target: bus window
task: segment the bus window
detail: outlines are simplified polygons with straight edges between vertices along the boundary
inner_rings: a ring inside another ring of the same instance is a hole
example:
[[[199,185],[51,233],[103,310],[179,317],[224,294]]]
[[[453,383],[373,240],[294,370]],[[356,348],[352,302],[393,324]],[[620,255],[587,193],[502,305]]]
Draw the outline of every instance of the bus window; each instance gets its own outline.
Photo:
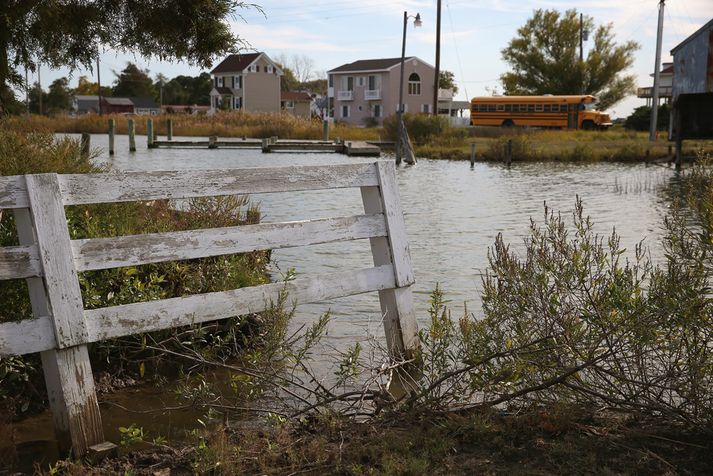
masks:
[[[542,104],[539,104],[535,105],[535,111],[538,112],[542,112],[543,110],[543,106]]]
[[[522,112],[526,112],[527,110],[527,105],[523,104],[520,104],[519,107],[519,111]]]
[[[511,112],[512,110],[512,105],[508,104],[507,104],[503,107],[505,107],[505,111],[507,112]]]
[[[547,105],[544,105],[544,112],[551,112],[551,106],[549,104],[545,104]]]
[[[527,111],[530,112],[534,112],[535,108],[535,106],[534,104],[531,104],[527,105]]]
[[[562,104],[561,106],[560,104],[560,112],[567,112],[567,106],[566,104]]]
[[[502,104],[498,104],[496,108],[496,109],[498,112],[502,112],[506,109],[504,109],[504,105]]]
[[[479,112],[486,112],[487,110],[487,106],[483,104],[482,104],[478,106],[479,110]]]
[[[493,104],[488,104],[487,107],[488,112],[495,112],[496,108],[497,107]]]

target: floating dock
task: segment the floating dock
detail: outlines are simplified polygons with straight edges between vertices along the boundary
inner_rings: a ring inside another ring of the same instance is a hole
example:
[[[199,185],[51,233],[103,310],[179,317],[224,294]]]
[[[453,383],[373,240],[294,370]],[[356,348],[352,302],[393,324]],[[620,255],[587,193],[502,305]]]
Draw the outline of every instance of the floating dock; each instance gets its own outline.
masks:
[[[240,139],[219,139],[212,137],[207,140],[153,140],[150,147],[155,148],[207,148],[211,149],[226,148],[244,148],[261,149],[263,153],[282,152],[302,152],[307,153],[312,152],[341,153],[351,156],[380,156],[381,152],[379,145],[362,141],[346,141],[298,140],[280,140],[275,137],[263,139],[246,138]]]

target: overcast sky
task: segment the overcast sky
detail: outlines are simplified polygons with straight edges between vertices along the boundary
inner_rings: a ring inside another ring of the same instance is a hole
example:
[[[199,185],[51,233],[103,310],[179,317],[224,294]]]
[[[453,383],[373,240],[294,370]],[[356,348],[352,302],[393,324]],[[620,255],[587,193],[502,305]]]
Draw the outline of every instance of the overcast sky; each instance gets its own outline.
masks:
[[[411,23],[407,34],[406,54],[416,56],[431,64],[435,62],[436,1],[334,0],[255,0],[262,8],[263,14],[253,8],[237,11],[242,16],[231,21],[234,30],[249,44],[253,51],[263,51],[272,57],[280,55],[308,55],[314,62],[316,72],[322,72],[359,59],[393,57],[400,56],[403,12],[422,14],[423,26],[416,30]],[[617,41],[635,40],[641,44],[632,71],[638,77],[640,86],[651,86],[655,52],[658,0],[583,0],[578,2],[557,0],[442,0],[441,67],[454,73],[460,89],[458,99],[464,99],[501,89],[498,78],[508,68],[499,55],[502,49],[537,8],[564,10],[575,8],[594,17],[596,24],[613,22]],[[713,17],[713,0],[668,0],[665,11],[662,61],[670,61],[669,50]],[[129,60],[150,71],[152,75],[162,73],[170,78],[180,74],[197,75],[201,70],[186,64],[152,61],[107,50],[102,56],[101,73],[103,85],[114,81],[114,71],[120,71]],[[645,101],[632,97],[614,106],[610,112],[616,117],[625,116]],[[65,69],[51,71],[45,66],[42,70],[42,82],[45,89],[52,80],[71,73]],[[74,86],[80,74],[95,74],[76,70],[69,84]],[[585,56],[590,47],[585,42]]]

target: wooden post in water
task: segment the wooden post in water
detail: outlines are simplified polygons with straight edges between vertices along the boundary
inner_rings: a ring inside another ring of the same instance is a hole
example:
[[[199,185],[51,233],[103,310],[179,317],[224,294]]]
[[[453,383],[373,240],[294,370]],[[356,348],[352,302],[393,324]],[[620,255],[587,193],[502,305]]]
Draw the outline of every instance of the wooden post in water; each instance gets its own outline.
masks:
[[[135,152],[136,150],[135,137],[135,129],[134,120],[132,119],[128,119],[128,125],[129,147],[129,151],[131,152]]]
[[[509,139],[506,146],[506,163],[508,166],[511,165],[512,159],[512,141],[513,140]]]
[[[326,120],[324,120],[323,123],[323,133],[322,140],[326,142],[327,141],[329,140],[329,122]]]
[[[262,152],[264,153],[268,153],[270,152],[269,145],[269,140],[268,138],[264,138],[263,137],[261,147],[262,145]]]
[[[217,136],[210,136],[209,139],[209,143],[208,148],[211,149],[215,149],[218,147],[217,144]]]
[[[167,122],[167,140],[170,141],[172,140],[173,136],[173,123],[172,119],[168,119]]]
[[[669,158],[672,157],[672,147],[669,143],[668,148],[668,154],[667,154]]]
[[[153,121],[151,118],[147,119],[147,145],[148,149],[152,149],[154,147],[153,143],[154,139],[154,132]]]
[[[471,152],[470,163],[472,169],[474,166],[476,155],[476,145],[477,144],[473,143],[471,145]]]
[[[91,137],[89,133],[81,133],[81,145],[80,154],[83,160],[88,160],[90,153],[90,149]]]
[[[109,120],[109,156],[113,156],[115,152],[115,121],[112,117]]]
[[[674,103],[674,115],[673,113],[675,128],[675,170],[680,171],[682,167],[682,147],[683,143],[681,126],[682,128],[682,123],[680,111],[678,107],[678,104]]]

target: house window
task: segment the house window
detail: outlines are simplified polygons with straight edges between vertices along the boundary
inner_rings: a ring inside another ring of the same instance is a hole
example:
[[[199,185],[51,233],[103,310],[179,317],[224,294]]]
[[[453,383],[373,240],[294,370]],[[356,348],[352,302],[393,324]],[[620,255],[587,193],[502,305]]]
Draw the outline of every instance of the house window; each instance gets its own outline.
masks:
[[[420,76],[416,73],[412,73],[408,79],[408,95],[421,95],[421,87]]]
[[[248,71],[251,72],[257,72],[258,70],[258,66],[254,64],[248,67]]]
[[[242,105],[242,97],[237,96],[236,98],[234,95],[233,100],[233,109],[241,109]]]
[[[357,78],[357,85],[361,87],[365,86],[364,85],[364,77],[361,76]]]
[[[350,76],[346,76],[342,78],[342,84],[343,90],[349,91],[353,91],[354,87],[354,77]]]
[[[238,89],[242,89],[242,75],[238,75],[234,76],[234,88]]]
[[[374,75],[369,75],[368,78],[368,90],[375,90],[379,89],[379,82],[380,76]]]
[[[403,113],[404,112],[408,112],[408,104],[402,104]],[[399,112],[399,107],[397,103],[396,108],[396,112]]]
[[[344,105],[341,108],[341,116],[342,118],[346,118],[350,117],[350,106]]]
[[[380,104],[375,104],[373,107],[373,117],[377,118],[381,117],[382,113],[381,106]]]
[[[222,77],[218,77],[218,87],[223,87],[224,85],[224,78]]]
[[[424,113],[430,113],[430,104],[422,104],[421,107],[421,112]]]
[[[268,65],[267,68],[267,73],[272,74],[273,74],[274,70],[274,69],[272,65]]]
[[[334,83],[333,75],[329,75],[328,78],[328,87],[333,87]]]

